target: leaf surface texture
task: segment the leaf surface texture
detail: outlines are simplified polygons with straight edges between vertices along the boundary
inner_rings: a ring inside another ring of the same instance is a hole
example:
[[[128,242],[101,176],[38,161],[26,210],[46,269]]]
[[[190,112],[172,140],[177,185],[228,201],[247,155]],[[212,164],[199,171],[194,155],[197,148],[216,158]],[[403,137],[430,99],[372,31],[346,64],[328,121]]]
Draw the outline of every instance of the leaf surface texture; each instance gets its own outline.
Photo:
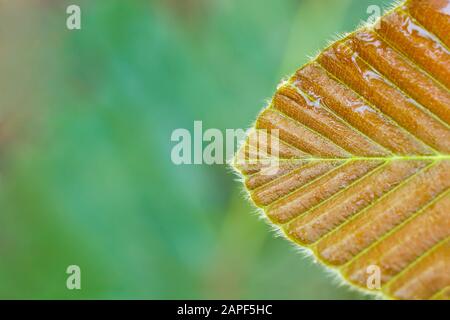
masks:
[[[359,29],[328,47],[315,59],[301,68],[278,88],[269,106],[260,113],[245,143],[237,153],[234,164],[241,174],[252,201],[263,210],[267,218],[293,242],[312,251],[314,255],[328,267],[337,270],[348,283],[366,290],[370,266],[376,265],[381,272],[381,288],[371,290],[395,299],[450,299],[450,293],[450,63],[450,0],[410,0],[388,12],[376,24]]]

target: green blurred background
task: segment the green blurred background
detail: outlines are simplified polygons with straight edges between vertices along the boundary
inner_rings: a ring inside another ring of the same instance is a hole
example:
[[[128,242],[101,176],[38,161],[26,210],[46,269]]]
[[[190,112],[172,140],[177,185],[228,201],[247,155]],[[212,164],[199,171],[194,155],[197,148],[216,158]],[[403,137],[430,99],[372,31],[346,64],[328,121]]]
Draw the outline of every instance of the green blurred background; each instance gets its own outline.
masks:
[[[369,16],[366,11],[369,5],[387,5],[388,1],[366,0],[188,0],[144,1],[106,0],[66,1],[2,1],[0,5],[0,84],[2,89],[0,107],[0,298],[43,298],[78,299],[82,298],[217,299],[363,299],[362,295],[343,287],[318,265],[298,253],[290,243],[274,235],[244,197],[239,183],[226,165],[174,165],[170,159],[172,131],[177,128],[193,129],[193,120],[203,120],[203,128],[245,128],[249,126],[282,77],[293,72],[338,34],[353,29]],[[66,30],[66,6],[77,3],[82,9],[82,30]],[[72,264],[80,265],[82,274],[82,291],[66,289],[66,267]]]

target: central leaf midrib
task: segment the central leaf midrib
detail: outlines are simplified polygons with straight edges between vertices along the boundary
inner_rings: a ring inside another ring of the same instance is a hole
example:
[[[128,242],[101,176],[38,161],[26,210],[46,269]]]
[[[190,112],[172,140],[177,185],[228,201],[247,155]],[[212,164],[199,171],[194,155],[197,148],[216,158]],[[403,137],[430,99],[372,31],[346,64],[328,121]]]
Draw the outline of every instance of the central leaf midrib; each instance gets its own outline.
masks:
[[[353,157],[333,158],[309,157],[295,158],[297,157],[289,158],[281,158],[271,157],[260,159],[245,159],[244,163],[256,163],[260,162],[262,163],[266,162],[270,163],[283,162],[306,161],[411,161],[432,160],[437,161],[444,160],[450,160],[450,155],[444,154],[440,154],[438,155],[434,155],[400,156],[376,157],[358,157],[360,156]]]

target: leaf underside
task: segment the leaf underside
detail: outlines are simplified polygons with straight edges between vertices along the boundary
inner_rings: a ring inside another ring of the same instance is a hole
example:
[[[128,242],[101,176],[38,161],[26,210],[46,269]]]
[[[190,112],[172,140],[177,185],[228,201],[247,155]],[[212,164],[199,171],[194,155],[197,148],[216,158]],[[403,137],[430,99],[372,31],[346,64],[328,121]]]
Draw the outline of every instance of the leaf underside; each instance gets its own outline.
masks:
[[[300,246],[307,248],[328,267],[337,270],[346,282],[365,290],[395,299],[450,299],[450,68],[450,0],[411,0],[393,9],[372,26],[365,26],[328,47],[315,59],[301,68],[288,80],[280,84],[269,106],[260,113],[253,128],[234,159],[234,166],[241,174],[252,201],[263,210],[268,220],[280,229],[286,237]],[[367,285],[373,264],[381,270],[381,288],[369,289]],[[260,139],[252,139],[259,133],[267,133],[265,149]]]

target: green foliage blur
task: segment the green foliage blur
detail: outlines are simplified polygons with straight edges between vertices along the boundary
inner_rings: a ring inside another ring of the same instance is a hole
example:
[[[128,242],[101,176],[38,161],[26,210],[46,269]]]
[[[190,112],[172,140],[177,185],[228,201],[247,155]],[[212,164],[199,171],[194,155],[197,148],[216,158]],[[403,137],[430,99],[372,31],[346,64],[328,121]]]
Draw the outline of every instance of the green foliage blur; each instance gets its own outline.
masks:
[[[51,299],[85,299],[363,299],[362,295],[339,285],[339,281],[274,233],[258,216],[243,194],[241,185],[227,165],[174,165],[170,160],[172,131],[177,128],[192,129],[194,120],[203,120],[203,128],[248,128],[281,79],[306,62],[339,33],[350,31],[368,18],[367,6],[386,5],[386,1],[361,0],[209,0],[123,1],[119,0],[23,1],[2,4],[0,40],[2,44],[0,84],[3,92],[0,98],[0,298]],[[66,30],[66,6],[77,3],[82,8],[82,30]],[[82,290],[66,289],[66,267],[79,264],[82,272]]]

